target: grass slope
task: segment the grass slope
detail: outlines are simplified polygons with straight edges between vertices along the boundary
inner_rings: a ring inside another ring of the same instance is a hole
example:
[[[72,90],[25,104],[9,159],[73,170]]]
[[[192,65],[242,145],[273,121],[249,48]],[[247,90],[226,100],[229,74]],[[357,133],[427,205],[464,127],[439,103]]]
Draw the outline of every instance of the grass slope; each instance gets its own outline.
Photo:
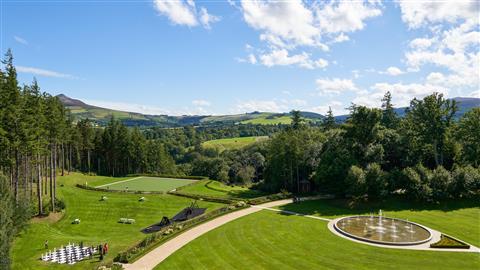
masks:
[[[240,149],[259,141],[268,139],[268,137],[266,136],[253,136],[251,137],[238,137],[222,139],[213,140],[207,141],[202,144],[204,148],[215,148],[221,151],[227,150]]]
[[[169,257],[155,269],[311,269],[414,269],[418,270],[429,269],[480,269],[480,258],[478,254],[469,253],[401,250],[375,247],[354,242],[337,236],[330,232],[327,227],[327,222],[298,216],[287,215],[269,211],[262,211],[234,221],[212,231],[198,238]],[[478,219],[479,209],[470,207],[442,215],[437,215],[436,210],[425,210],[424,217],[429,217],[430,222],[422,223],[428,226],[439,224],[443,227],[450,228],[453,235],[461,235],[464,230],[474,227],[478,228]],[[332,217],[342,214],[336,210],[332,212],[330,207],[323,206],[323,202],[312,202],[314,203],[290,205],[285,208],[305,212],[319,212],[316,214]],[[403,210],[402,215],[409,216],[415,215],[416,211]],[[471,235],[470,241],[474,242],[475,235]]]
[[[80,263],[71,266],[44,263],[39,260],[40,255],[44,252],[44,241],[48,240],[51,249],[65,245],[69,242],[78,242],[83,241],[87,245],[108,242],[111,250],[105,260],[111,260],[119,252],[146,237],[139,230],[161,220],[163,216],[172,216],[191,203],[191,199],[168,195],[146,195],[106,193],[86,190],[74,187],[75,184],[87,182],[91,185],[118,181],[120,178],[98,177],[73,174],[72,175],[59,178],[58,196],[64,200],[67,208],[64,217],[54,224],[47,220],[32,222],[26,231],[22,232],[15,240],[12,254],[13,262],[13,269],[93,269],[98,263],[97,259]],[[198,205],[208,208],[207,212],[222,205],[203,201]],[[135,219],[137,223],[129,225],[116,223],[122,217]],[[70,222],[76,218],[81,219],[81,224],[74,225]],[[102,195],[108,196],[108,201],[99,201]],[[139,202],[139,196],[147,197],[145,202]]]
[[[202,180],[192,185],[186,186],[180,190],[182,193],[186,193],[198,195],[202,195],[214,197],[225,198],[236,198],[245,199],[258,197],[266,195],[260,191],[250,189],[245,187],[235,186],[229,186],[217,181],[209,180]]]
[[[127,188],[131,191],[161,191],[166,192],[188,184],[195,182],[197,180],[179,179],[171,178],[149,177],[137,177],[129,179],[123,181],[115,182],[106,186],[100,186],[100,188],[116,190],[126,190]]]

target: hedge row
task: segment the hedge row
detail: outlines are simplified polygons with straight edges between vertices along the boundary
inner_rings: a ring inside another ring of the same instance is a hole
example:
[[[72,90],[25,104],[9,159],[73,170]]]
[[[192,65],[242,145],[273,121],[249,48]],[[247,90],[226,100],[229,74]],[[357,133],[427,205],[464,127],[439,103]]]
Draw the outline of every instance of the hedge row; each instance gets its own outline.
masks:
[[[241,201],[241,199],[229,198],[216,197],[212,196],[203,195],[187,193],[182,192],[177,190],[178,191],[169,191],[168,194],[170,194],[189,198],[197,200],[203,200],[213,202],[228,204],[231,204],[236,202]]]
[[[143,191],[123,190],[115,190],[111,189],[99,188],[89,186],[81,184],[77,184],[76,187],[88,190],[105,192],[120,193],[140,194],[164,194],[164,192],[162,191]]]
[[[437,242],[430,245],[431,248],[448,248],[465,249],[469,249],[470,247],[469,245],[454,238],[443,234],[441,235],[441,239]]]
[[[150,177],[171,178],[182,179],[201,180],[208,180],[208,177],[200,176],[177,175],[159,174],[130,174],[127,176],[132,177],[139,177],[143,176]]]
[[[218,217],[225,214],[249,207],[248,205],[243,202],[237,202],[228,206],[217,209],[186,221],[175,223],[162,229],[161,231],[151,234],[138,243],[123,252],[120,252],[114,259],[115,262],[125,263],[129,263],[133,262],[158,245],[195,226],[207,221]]]
[[[247,200],[248,203],[252,205],[256,205],[265,203],[278,200],[285,199],[292,197],[292,194],[288,192],[280,192],[282,193],[278,193],[260,197],[255,198]]]

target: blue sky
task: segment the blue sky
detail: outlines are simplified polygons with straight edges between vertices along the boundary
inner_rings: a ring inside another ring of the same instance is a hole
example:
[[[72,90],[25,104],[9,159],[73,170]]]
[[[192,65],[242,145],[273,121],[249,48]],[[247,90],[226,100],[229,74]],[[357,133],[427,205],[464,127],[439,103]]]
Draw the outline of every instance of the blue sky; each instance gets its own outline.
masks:
[[[22,1],[3,0],[2,5],[1,51],[12,48],[21,83],[30,83],[35,76],[44,91],[54,94],[62,93],[98,105],[118,109],[155,114],[221,114],[242,113],[256,110],[281,112],[298,109],[325,113],[330,105],[335,114],[342,114],[351,103],[377,107],[385,91],[390,90],[397,106],[405,106],[412,97],[422,97],[435,91],[445,93],[448,97],[463,96],[480,97],[479,77],[480,43],[479,3],[474,1],[442,1],[438,2],[404,1],[258,1],[252,0],[232,1]]]

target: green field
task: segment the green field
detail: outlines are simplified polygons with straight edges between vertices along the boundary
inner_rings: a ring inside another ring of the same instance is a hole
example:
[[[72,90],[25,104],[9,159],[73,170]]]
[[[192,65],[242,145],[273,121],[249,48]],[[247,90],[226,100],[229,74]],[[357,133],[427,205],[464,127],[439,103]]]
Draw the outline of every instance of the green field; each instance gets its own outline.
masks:
[[[202,180],[192,185],[186,186],[180,190],[182,191],[180,192],[197,195],[202,195],[214,197],[225,198],[236,198],[245,199],[258,197],[266,195],[260,191],[250,189],[245,187],[237,186],[229,186],[217,181],[209,180]]]
[[[172,178],[150,177],[141,176],[115,182],[101,185],[95,187],[99,188],[115,190],[145,191],[159,191],[166,192],[188,184],[193,183],[198,180],[193,180]]]
[[[268,116],[270,117],[261,117],[253,119],[242,121],[241,124],[252,124],[269,125],[286,124],[290,124],[291,122],[291,117],[288,115],[284,116],[274,117]]]
[[[164,215],[171,217],[191,203],[191,199],[170,195],[144,195],[117,193],[105,193],[77,188],[74,184],[83,184],[87,182],[91,185],[99,185],[118,181],[127,178],[120,178],[88,176],[80,174],[72,174],[72,175],[58,178],[58,196],[66,203],[66,210],[63,218],[56,222],[49,219],[32,221],[27,230],[23,232],[16,238],[12,252],[13,268],[21,270],[30,269],[92,269],[99,264],[97,260],[81,262],[71,266],[41,262],[39,258],[44,251],[44,241],[48,240],[51,249],[73,242],[84,241],[85,245],[90,245],[108,242],[110,247],[110,251],[105,260],[112,260],[117,253],[124,250],[145,237],[139,230],[145,227],[160,221]],[[222,204],[199,201],[200,207],[207,207],[207,211],[219,208]],[[131,218],[136,220],[136,224],[121,224],[117,222],[121,218]],[[79,218],[82,222],[76,225],[70,224],[75,218]],[[106,201],[99,201],[102,195],[108,196]],[[139,201],[140,196],[147,198],[143,203]]]
[[[429,251],[413,251],[375,247],[351,241],[334,235],[327,227],[327,222],[299,216],[295,216],[264,210],[229,223],[198,238],[169,257],[154,269],[322,269],[433,269],[480,269],[480,255],[472,253]],[[480,209],[469,204],[450,206],[444,213],[440,206],[429,209],[389,209],[386,214],[423,222],[423,224],[448,233],[474,244],[478,244]],[[288,205],[283,208],[328,217],[352,214],[351,211],[328,201],[316,201]]]
[[[226,150],[240,149],[259,141],[266,140],[269,138],[266,136],[253,136],[251,137],[240,137],[221,139],[207,141],[202,144],[204,148],[214,148],[219,150],[220,152]]]

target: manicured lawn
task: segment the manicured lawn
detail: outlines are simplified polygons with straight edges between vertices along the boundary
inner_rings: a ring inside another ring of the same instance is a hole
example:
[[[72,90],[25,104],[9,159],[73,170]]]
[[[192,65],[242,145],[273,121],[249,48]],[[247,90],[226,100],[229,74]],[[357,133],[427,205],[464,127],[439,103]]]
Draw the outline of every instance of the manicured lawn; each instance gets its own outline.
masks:
[[[268,137],[266,136],[254,136],[250,137],[240,137],[221,139],[207,141],[202,144],[205,148],[215,148],[219,150],[220,151],[236,149],[240,149],[256,142],[259,141],[268,139]]]
[[[201,180],[195,184],[187,186],[181,189],[181,193],[186,193],[198,195],[202,195],[215,197],[226,198],[237,198],[246,199],[258,197],[266,195],[260,191],[250,189],[245,187],[237,186],[229,186],[217,181],[209,180]]]
[[[478,247],[480,244],[480,203],[472,199],[473,200],[462,200],[450,201],[440,204],[432,205],[428,205],[420,203],[414,203],[406,201],[390,200],[384,202],[367,204],[352,209],[346,206],[345,201],[339,200],[329,200],[307,201],[297,204],[291,204],[279,207],[281,209],[329,218],[335,218],[343,216],[374,213],[377,214],[379,209],[382,209],[384,215],[388,217],[393,217],[405,219],[422,224],[431,228],[460,239]]]
[[[144,238],[146,236],[139,231],[145,227],[161,220],[163,216],[172,216],[191,203],[191,199],[168,195],[144,195],[113,193],[107,193],[85,190],[74,187],[75,184],[87,182],[94,186],[101,183],[118,181],[118,178],[95,177],[78,174],[63,177],[59,177],[58,196],[64,200],[67,208],[64,216],[60,221],[53,223],[46,221],[36,221],[29,225],[28,229],[16,238],[12,252],[13,262],[13,269],[93,269],[98,263],[96,259],[71,266],[44,263],[39,260],[40,255],[44,252],[44,241],[48,240],[51,249],[65,245],[69,242],[77,242],[84,241],[85,245],[96,245],[100,243],[109,242],[110,251],[105,260],[112,260],[116,254]],[[200,207],[207,207],[209,211],[222,206],[221,204],[199,201]],[[117,223],[121,217],[135,219],[136,223],[131,225]],[[77,225],[70,224],[75,218],[79,218],[82,222]],[[102,195],[109,197],[106,201],[99,201]],[[147,199],[143,202],[138,201],[141,196]]]
[[[106,184],[101,185],[96,187],[108,189],[117,190],[121,190],[142,191],[161,191],[166,192],[188,184],[195,182],[196,180],[170,178],[150,177],[135,177],[128,179]]]
[[[414,269],[418,270],[429,269],[480,269],[480,254],[434,251],[416,251],[381,248],[358,243],[339,237],[330,232],[327,227],[327,222],[304,217],[288,215],[264,210],[229,223],[198,238],[169,257],[154,269],[307,269]],[[459,212],[448,213],[444,216],[436,214],[438,210],[424,210],[431,212],[431,223],[425,225],[431,226],[438,223],[458,233],[471,227],[477,228],[476,235],[478,234],[478,208],[469,208]],[[339,214],[337,210],[332,211],[330,207],[323,207],[321,202],[314,202],[301,211],[304,203],[286,206],[287,209],[294,209],[300,212],[317,212],[318,216],[324,213],[328,217],[333,217]],[[416,211],[403,210],[402,216]],[[477,218],[472,220],[470,215],[477,212]],[[465,221],[472,221],[477,223],[465,225]],[[429,212],[425,212],[424,217],[429,216]],[[471,235],[470,240],[474,239],[475,235]],[[437,219],[444,220],[440,223]]]

